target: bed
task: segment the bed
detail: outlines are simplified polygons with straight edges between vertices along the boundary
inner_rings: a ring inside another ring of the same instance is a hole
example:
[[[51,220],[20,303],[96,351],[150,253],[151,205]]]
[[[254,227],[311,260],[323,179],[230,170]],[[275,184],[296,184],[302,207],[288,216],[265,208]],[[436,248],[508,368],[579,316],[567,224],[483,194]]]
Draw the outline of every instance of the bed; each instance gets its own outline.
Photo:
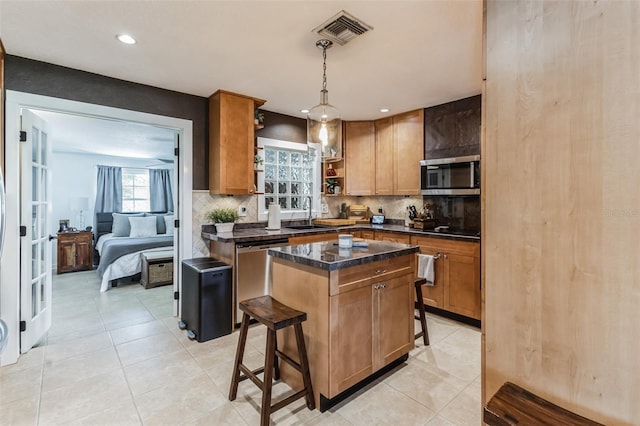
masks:
[[[141,272],[142,264],[142,253],[160,251],[173,251],[173,213],[160,212],[146,213],[112,213],[96,213],[96,232],[97,240],[95,247],[98,263],[97,272],[101,279],[101,292],[107,291],[111,283],[119,279],[133,276]]]

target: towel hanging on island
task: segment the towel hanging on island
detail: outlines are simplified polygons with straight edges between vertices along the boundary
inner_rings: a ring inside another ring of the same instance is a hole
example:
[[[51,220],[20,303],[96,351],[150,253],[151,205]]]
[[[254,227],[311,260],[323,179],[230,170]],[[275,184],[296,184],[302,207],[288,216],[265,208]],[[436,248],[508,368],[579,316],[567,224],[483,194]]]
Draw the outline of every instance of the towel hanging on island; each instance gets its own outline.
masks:
[[[425,278],[427,281],[426,286],[434,286],[434,256],[430,255],[418,254],[418,269],[417,274],[419,278]]]

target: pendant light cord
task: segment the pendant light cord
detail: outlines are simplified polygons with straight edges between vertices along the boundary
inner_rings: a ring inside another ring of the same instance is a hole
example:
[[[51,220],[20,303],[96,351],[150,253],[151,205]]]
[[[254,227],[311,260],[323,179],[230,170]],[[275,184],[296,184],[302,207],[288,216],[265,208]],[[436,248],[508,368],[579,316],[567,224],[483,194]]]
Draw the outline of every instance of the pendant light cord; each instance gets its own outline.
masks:
[[[322,90],[325,91],[326,91],[327,82],[326,71],[326,51],[327,47],[323,47],[323,79]]]

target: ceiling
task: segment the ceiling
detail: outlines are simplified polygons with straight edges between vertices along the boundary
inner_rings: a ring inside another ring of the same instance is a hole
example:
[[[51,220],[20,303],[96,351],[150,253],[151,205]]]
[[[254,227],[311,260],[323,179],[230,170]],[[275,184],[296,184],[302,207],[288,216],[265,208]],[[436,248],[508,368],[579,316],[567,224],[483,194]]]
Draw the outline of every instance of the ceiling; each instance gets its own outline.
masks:
[[[375,29],[342,46],[336,45],[327,52],[327,70],[329,99],[347,120],[374,119],[418,108],[439,104],[480,93],[482,52],[482,0],[359,1],[53,1],[0,0],[0,36],[8,54],[24,57],[181,92],[207,97],[220,88],[268,100],[263,109],[299,117],[306,116],[299,110],[318,104],[322,78],[322,53],[314,45],[319,36],[310,31],[344,9]],[[137,38],[137,45],[124,45],[114,38],[123,32]],[[387,114],[379,112],[382,107],[391,109]]]

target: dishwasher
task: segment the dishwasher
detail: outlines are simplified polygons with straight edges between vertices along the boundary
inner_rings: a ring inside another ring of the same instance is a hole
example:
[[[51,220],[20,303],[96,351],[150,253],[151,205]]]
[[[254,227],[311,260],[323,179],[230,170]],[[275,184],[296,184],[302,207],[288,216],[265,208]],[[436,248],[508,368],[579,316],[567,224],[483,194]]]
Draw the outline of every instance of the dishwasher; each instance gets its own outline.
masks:
[[[266,241],[236,244],[236,269],[235,308],[235,315],[234,320],[236,325],[241,322],[243,313],[239,308],[239,302],[248,299],[265,295],[270,295],[272,286],[271,275],[271,261],[268,255],[268,248],[282,247],[288,245],[288,239],[284,239],[270,240]]]

